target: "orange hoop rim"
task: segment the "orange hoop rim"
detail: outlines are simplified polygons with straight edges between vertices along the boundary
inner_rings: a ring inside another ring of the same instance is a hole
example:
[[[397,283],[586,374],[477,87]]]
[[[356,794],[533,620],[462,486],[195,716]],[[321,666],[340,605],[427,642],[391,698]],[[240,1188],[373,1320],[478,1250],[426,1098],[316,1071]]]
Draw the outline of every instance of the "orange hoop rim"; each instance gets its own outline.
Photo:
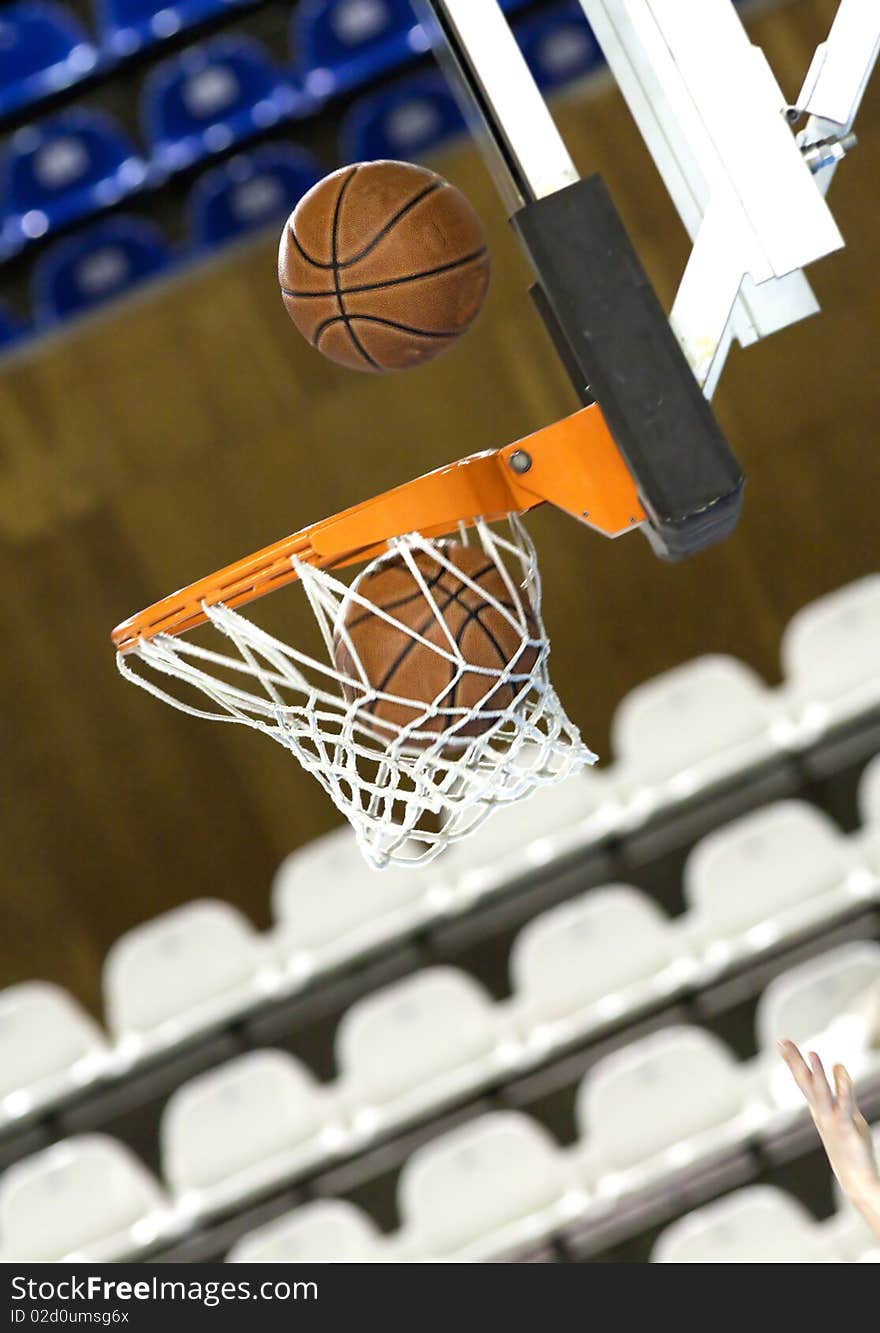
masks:
[[[443,467],[299,531],[186,586],[120,623],[110,634],[118,653],[124,654],[159,635],[178,635],[207,622],[206,609],[221,604],[234,610],[298,579],[294,558],[317,568],[338,568],[368,560],[382,553],[391,539],[416,531],[429,538],[447,535],[480,519],[490,523],[548,502],[608,536],[617,536],[641,524],[646,517],[634,483],[597,404],[590,405],[504,448],[473,455]]]

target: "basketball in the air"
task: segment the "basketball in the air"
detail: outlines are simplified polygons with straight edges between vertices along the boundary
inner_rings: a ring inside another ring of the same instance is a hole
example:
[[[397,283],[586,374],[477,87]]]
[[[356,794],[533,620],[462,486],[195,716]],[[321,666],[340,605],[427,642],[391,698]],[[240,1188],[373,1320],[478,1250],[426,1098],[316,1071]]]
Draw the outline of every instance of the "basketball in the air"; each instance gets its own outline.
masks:
[[[351,586],[370,606],[352,598],[344,604],[334,637],[334,658],[337,669],[362,687],[347,682],[342,687],[348,701],[361,700],[363,721],[391,741],[404,728],[411,728],[406,744],[428,746],[440,732],[449,732],[449,743],[464,742],[487,731],[524,689],[537,660],[540,631],[526,595],[505,578],[495,561],[480,547],[449,541],[436,544],[445,563],[427,551],[414,552],[412,559],[435,605],[401,554],[378,559]],[[377,615],[369,606],[384,609],[400,628]],[[502,682],[497,677],[510,663],[511,675]]]
[[[300,200],[286,224],[280,242],[278,268],[282,296],[289,315],[304,337],[328,358],[350,368],[373,373],[412,368],[429,361],[453,343],[472,325],[483,303],[489,280],[490,262],[482,223],[470,203],[458,189],[427,168],[402,162],[378,161],[346,166],[321,180]]]

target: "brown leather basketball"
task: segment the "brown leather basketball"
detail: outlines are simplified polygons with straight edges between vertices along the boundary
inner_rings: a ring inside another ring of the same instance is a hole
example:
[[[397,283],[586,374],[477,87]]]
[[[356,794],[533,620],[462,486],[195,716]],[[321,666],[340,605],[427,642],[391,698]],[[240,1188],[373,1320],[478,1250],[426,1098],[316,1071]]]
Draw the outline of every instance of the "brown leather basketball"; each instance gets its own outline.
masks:
[[[356,370],[379,372],[412,368],[433,359],[467,330],[479,312],[487,290],[490,263],[481,221],[463,193],[430,170],[407,163],[380,161],[347,166],[324,178],[301,199],[286,223],[280,242],[278,268],[283,300],[293,322],[311,344],[332,360]]]
[[[397,628],[354,600],[349,605],[342,621],[371,688],[428,706],[437,699],[438,715],[417,723],[416,731],[429,734],[413,744],[431,745],[431,736],[455,725],[454,736],[463,740],[482,734],[497,720],[492,714],[508,706],[524,684],[522,680],[498,685],[492,677],[461,669],[404,630]],[[512,661],[517,678],[525,676],[533,669],[538,652],[496,606],[427,552],[417,552],[413,558],[466,664],[500,671]],[[449,639],[420,585],[400,555],[383,562],[373,573],[368,569],[355,583],[356,592],[422,637],[450,652]],[[492,559],[482,549],[451,541],[438,544],[447,560],[521,622],[524,615],[529,640],[540,634],[526,597],[513,593]],[[388,741],[396,735],[395,728],[410,725],[421,717],[421,708],[400,701],[370,698],[352,686],[343,686],[347,700],[364,698],[364,710],[377,724],[388,723]],[[356,680],[361,679],[347,642],[337,630],[334,640],[334,657],[338,669]],[[476,709],[466,724],[460,724],[461,714],[446,712],[442,709]]]

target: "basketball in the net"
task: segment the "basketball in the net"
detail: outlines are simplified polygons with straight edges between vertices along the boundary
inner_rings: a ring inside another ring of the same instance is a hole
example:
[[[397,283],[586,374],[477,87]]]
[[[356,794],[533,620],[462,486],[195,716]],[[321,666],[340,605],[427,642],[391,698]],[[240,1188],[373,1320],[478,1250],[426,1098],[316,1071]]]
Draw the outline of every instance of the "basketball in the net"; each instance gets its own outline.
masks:
[[[441,554],[464,578],[426,551],[415,552],[412,557],[442,617],[442,624],[413,573],[401,555],[386,558],[366,570],[353,585],[353,590],[407,628],[398,628],[353,599],[342,613],[343,636],[338,625],[333,639],[336,669],[373,689],[400,699],[371,698],[361,689],[346,683],[342,687],[348,701],[364,698],[363,711],[380,732],[387,729],[389,742],[400,728],[416,724],[414,730],[427,735],[410,739],[409,744],[431,745],[433,736],[452,727],[451,742],[481,736],[497,719],[497,713],[511,704],[537,661],[539,630],[527,598],[506,581],[496,563],[483,549],[450,541],[437,544]],[[514,679],[502,683],[466,668],[473,666],[499,672],[511,662]],[[427,644],[451,651],[447,629],[466,664],[449,660]],[[423,710],[436,701],[436,715],[423,718]],[[463,723],[461,713],[445,710],[474,710]],[[510,611],[514,624],[489,598]],[[407,631],[412,629],[428,643],[421,643]]]
[[[470,203],[459,190],[427,168],[402,162],[378,161],[347,166],[320,180],[300,201],[286,223],[280,242],[278,268],[283,299],[289,315],[304,337],[327,357],[347,367],[370,373],[415,368],[435,357],[468,330],[480,310],[488,286],[490,263],[482,223]]]

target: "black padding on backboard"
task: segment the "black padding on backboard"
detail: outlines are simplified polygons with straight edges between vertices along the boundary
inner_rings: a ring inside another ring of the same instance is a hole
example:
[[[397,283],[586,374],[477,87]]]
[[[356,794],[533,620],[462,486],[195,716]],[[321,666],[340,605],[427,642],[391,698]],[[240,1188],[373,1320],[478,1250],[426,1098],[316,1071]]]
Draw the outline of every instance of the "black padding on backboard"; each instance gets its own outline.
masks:
[[[582,403],[597,401],[634,480],[663,555],[676,559],[726,538],[738,519],[744,482],[742,471],[694,377],[601,177],[592,176],[525,206],[512,219],[538,275],[537,304]]]

